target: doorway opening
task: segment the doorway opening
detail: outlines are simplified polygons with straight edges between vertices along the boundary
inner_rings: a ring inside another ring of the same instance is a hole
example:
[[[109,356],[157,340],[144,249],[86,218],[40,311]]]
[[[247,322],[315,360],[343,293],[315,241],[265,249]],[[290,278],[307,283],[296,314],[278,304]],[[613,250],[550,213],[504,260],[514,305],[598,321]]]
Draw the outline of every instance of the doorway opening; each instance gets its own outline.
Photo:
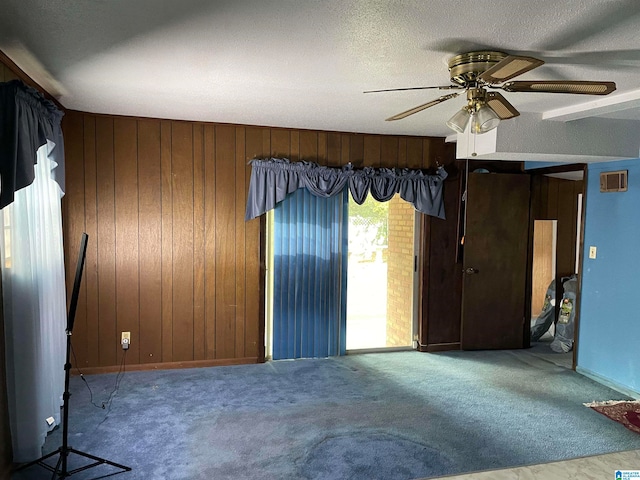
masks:
[[[379,202],[369,196],[361,206],[350,198],[349,209],[346,345],[347,350],[403,349],[412,347],[416,326],[414,319],[414,272],[416,217],[414,208],[396,194],[389,202]]]
[[[582,224],[585,168],[582,164],[533,170],[532,184],[534,192],[532,203],[533,224],[531,274],[531,307],[530,352],[560,366],[571,369],[576,366],[577,328],[579,321],[575,306],[579,303],[579,284],[582,255],[583,222]]]

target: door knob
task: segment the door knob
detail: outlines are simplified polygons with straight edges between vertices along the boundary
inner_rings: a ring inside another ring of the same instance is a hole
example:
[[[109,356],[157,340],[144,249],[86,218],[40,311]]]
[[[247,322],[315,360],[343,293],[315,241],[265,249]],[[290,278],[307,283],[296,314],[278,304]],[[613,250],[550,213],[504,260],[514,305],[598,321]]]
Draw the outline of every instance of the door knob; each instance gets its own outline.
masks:
[[[463,272],[469,275],[471,275],[479,272],[479,270],[471,267],[468,268],[463,271]]]

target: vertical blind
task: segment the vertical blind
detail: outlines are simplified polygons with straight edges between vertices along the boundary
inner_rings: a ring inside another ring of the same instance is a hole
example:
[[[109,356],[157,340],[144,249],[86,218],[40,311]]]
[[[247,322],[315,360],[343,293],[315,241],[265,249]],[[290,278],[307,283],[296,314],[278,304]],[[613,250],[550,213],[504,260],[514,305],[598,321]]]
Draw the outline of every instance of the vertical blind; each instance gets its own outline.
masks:
[[[273,360],[332,356],[344,354],[346,343],[346,285],[348,210],[348,193],[346,189],[334,196],[327,198],[315,197],[305,187],[297,190],[276,206],[274,213],[274,230],[273,343]]]

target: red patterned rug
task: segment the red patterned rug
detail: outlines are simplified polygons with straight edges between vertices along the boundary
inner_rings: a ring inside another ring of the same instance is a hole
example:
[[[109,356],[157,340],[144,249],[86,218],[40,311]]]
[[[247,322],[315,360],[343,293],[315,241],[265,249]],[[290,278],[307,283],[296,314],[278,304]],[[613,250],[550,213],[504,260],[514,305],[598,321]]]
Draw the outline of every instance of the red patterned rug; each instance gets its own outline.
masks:
[[[621,424],[633,431],[640,434],[640,400],[634,401],[612,401],[585,403],[584,405],[591,408],[596,411]]]

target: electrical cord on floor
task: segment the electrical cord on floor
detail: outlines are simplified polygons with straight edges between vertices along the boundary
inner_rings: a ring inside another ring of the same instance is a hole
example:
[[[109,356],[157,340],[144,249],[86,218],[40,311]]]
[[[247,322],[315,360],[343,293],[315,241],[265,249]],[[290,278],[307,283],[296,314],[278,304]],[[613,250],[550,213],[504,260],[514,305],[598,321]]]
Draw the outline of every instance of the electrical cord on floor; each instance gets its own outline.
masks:
[[[106,403],[107,407],[107,411],[110,412],[110,410],[114,395],[116,394],[120,386],[120,384],[124,376],[126,370],[125,366],[126,364],[125,359],[126,361],[126,355],[128,350],[125,349],[123,352],[120,368],[116,377],[116,382],[115,380],[114,388],[111,393]]]
[[[90,402],[95,408],[106,409],[109,413],[114,396],[118,390],[122,379],[126,370],[125,368],[126,362],[125,362],[127,350],[123,351],[122,359],[120,365],[113,389],[109,395],[108,399],[100,404],[95,404],[93,397],[93,392],[78,365],[77,357],[73,348],[73,344],[71,341],[71,351],[74,359],[74,363],[77,371],[90,393]]]

